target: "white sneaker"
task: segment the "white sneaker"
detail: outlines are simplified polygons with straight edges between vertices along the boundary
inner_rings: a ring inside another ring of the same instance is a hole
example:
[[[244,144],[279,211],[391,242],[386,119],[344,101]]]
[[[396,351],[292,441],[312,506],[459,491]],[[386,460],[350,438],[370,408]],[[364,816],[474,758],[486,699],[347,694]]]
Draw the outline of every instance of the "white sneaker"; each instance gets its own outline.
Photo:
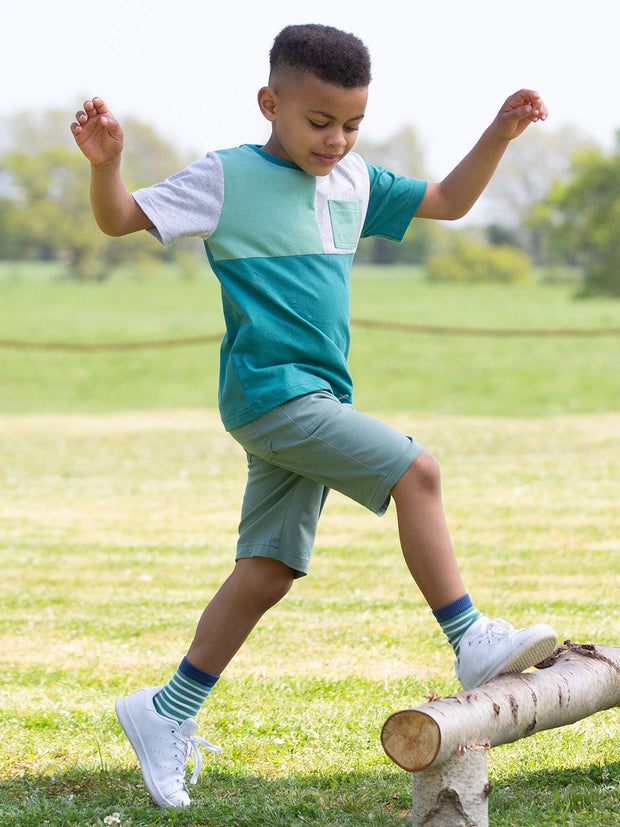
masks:
[[[203,764],[202,756],[197,746],[201,745],[214,752],[221,752],[221,748],[213,745],[195,734],[198,725],[194,719],[188,718],[180,725],[174,721],[159,714],[154,708],[153,698],[163,687],[150,687],[136,692],[117,701],[115,706],[117,717],[139,760],[142,774],[147,789],[153,800],[158,806],[168,808],[189,806],[190,802],[189,794],[185,783],[185,770],[188,757],[193,752],[194,769],[190,784],[195,784]]]
[[[488,682],[496,676],[506,673],[519,673],[542,661],[552,653],[557,643],[557,635],[551,627],[545,624],[537,624],[527,628],[515,630],[512,625],[501,619],[490,619],[481,615],[463,636],[460,642],[460,653],[455,665],[457,676],[463,688],[467,690]]]

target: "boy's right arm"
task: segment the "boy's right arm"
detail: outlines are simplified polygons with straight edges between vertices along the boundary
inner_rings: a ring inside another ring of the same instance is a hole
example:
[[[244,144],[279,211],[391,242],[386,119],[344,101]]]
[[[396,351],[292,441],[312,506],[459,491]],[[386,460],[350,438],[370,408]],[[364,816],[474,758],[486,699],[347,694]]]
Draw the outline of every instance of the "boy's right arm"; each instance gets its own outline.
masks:
[[[76,143],[91,164],[91,182],[90,193],[93,212],[98,225],[103,232],[112,236],[120,236],[153,227],[152,222],[139,206],[123,182],[120,171],[121,156],[123,148],[123,133],[120,125],[101,98],[94,98],[84,104],[84,109],[76,114],[76,121],[70,126]]]

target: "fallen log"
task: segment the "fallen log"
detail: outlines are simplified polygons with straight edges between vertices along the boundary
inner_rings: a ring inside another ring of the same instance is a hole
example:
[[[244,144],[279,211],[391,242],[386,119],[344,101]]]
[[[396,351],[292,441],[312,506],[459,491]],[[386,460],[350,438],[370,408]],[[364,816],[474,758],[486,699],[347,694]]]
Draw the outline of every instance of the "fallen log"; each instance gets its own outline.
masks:
[[[534,672],[500,676],[487,684],[451,697],[432,701],[420,707],[394,713],[386,720],[381,733],[382,745],[388,757],[405,770],[415,772],[439,765],[455,754],[473,748],[487,748],[512,742],[541,731],[570,724],[603,710],[620,705],[620,648],[574,644],[568,641]]]
[[[394,713],[384,724],[380,738],[386,754],[402,768],[413,773],[413,791],[412,824],[416,827],[488,827],[488,797],[491,790],[487,772],[487,751],[494,746],[510,743],[538,732],[570,724],[603,710],[620,705],[620,648],[575,644],[567,641],[533,672],[501,676],[484,685],[449,698],[433,700],[423,706]]]

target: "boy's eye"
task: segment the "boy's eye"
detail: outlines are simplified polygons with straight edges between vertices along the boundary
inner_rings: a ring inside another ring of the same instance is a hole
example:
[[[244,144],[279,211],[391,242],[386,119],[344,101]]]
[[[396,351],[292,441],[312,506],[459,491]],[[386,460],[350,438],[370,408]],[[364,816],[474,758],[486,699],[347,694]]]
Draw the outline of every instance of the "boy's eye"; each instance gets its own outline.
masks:
[[[309,119],[309,122],[312,127],[318,129],[324,129],[330,124],[326,123],[318,123],[313,121]],[[359,126],[345,126],[344,129],[347,132],[355,132],[359,131]]]

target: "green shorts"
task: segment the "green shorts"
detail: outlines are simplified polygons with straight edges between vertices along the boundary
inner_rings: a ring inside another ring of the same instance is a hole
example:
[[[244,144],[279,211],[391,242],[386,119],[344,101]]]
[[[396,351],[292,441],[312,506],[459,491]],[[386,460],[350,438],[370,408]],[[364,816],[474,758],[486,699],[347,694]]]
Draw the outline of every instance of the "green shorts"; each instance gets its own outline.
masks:
[[[335,489],[381,516],[388,508],[392,488],[424,449],[421,445],[382,422],[359,412],[350,404],[342,403],[328,391],[323,391],[296,397],[230,433],[248,453],[248,480],[242,508],[236,559],[258,556],[278,559],[290,567],[297,577],[307,574],[319,517],[330,489]]]

